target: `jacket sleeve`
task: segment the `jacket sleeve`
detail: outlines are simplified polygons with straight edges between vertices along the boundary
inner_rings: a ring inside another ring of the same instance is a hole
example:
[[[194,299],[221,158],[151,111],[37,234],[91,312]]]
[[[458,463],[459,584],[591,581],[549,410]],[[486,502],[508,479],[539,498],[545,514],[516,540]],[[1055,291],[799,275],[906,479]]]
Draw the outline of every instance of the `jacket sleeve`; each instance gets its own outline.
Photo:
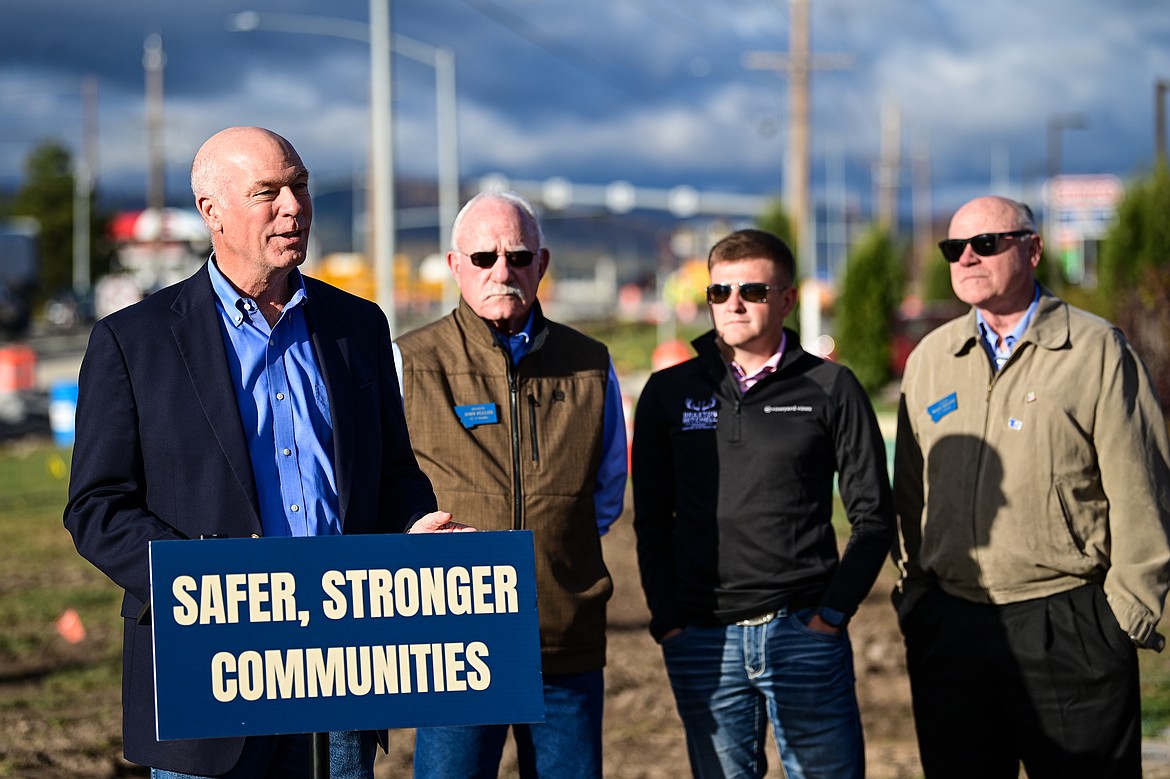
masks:
[[[80,371],[75,440],[68,499],[64,512],[64,524],[71,534],[78,552],[141,603],[149,603],[150,594],[148,549],[150,541],[179,539],[181,535],[147,509],[145,469],[134,390],[122,348],[106,321],[95,324]]]
[[[651,376],[641,394],[635,410],[632,461],[634,517],[641,582],[651,616],[650,632],[657,641],[670,630],[684,625],[676,600],[674,515],[675,507],[674,468],[668,426],[661,413],[657,397],[657,376]]]
[[[835,576],[823,596],[820,604],[847,616],[854,614],[861,600],[868,594],[882,566],[886,563],[895,530],[894,510],[885,453],[885,444],[869,399],[851,372],[842,371],[836,393],[835,445],[841,498],[851,527],[851,534]]]
[[[594,499],[596,519],[599,535],[604,535],[610,527],[622,514],[625,494],[628,478],[628,460],[629,452],[627,444],[624,412],[620,388],[614,367],[610,362],[604,405],[602,460],[598,469]]]
[[[1096,405],[1097,421],[1093,432],[1103,489],[1109,503],[1110,566],[1103,585],[1109,602],[1121,626],[1140,647],[1161,650],[1165,639],[1156,631],[1170,583],[1170,451],[1166,423],[1146,368],[1118,330],[1113,330],[1104,355],[1101,391]]]
[[[904,619],[920,596],[930,587],[931,581],[920,568],[920,556],[922,525],[924,506],[924,458],[916,431],[913,426],[904,391],[899,401],[894,461],[893,489],[897,520],[897,534],[891,555],[900,575],[894,590],[892,599],[900,621]]]

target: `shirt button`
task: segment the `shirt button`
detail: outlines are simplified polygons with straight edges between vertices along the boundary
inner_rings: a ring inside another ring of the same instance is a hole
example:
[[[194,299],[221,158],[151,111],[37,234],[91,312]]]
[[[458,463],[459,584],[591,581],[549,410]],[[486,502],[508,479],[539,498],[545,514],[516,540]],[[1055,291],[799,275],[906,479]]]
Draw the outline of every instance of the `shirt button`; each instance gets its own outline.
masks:
[[[291,509],[294,513],[299,512],[300,508],[298,504],[291,504]]]
[[[283,448],[283,453],[286,457],[287,456],[291,455],[291,449],[287,448]]]
[[[275,342],[274,339],[270,339],[269,341],[269,345],[271,346],[275,346]]]
[[[280,392],[279,391],[276,395],[276,399],[279,400],[283,400],[285,397],[284,393]]]

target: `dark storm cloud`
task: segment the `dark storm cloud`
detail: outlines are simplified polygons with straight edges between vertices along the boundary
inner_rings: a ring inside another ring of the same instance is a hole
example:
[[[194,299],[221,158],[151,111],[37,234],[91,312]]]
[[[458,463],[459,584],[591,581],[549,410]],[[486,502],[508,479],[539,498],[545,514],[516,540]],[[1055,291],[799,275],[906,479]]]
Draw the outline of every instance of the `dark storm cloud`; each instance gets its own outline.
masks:
[[[744,52],[787,49],[788,3],[779,0],[440,0],[394,0],[394,31],[431,46],[449,46],[457,56],[460,166],[465,181],[493,171],[528,180],[560,176],[601,185],[618,178],[657,188],[683,184],[749,193],[779,192],[786,134],[786,78],[743,66]],[[818,0],[812,4],[813,53],[851,56],[847,66],[813,71],[813,181],[823,189],[829,166],[844,165],[848,187],[867,200],[880,147],[883,107],[899,107],[905,161],[913,149],[928,149],[938,192],[976,194],[990,187],[1000,168],[1018,190],[1038,186],[1047,159],[1046,126],[1052,116],[1082,114],[1086,128],[1062,132],[1064,170],[1131,175],[1149,165],[1153,149],[1153,83],[1170,75],[1170,16],[1157,0],[1067,0],[907,3],[902,0]],[[225,18],[241,11],[338,17],[365,24],[367,0],[182,0],[5,0],[0,6],[0,186],[13,186],[31,143],[50,134],[79,149],[81,118],[79,84],[90,73],[100,84],[101,174],[105,182],[135,188],[145,179],[142,42],[149,33],[161,33],[166,51],[166,119],[168,180],[180,186],[199,141],[229,123],[261,123],[290,135],[319,176],[345,178],[364,168],[368,145],[368,58],[362,43],[317,35],[227,32]],[[394,62],[396,155],[403,174],[433,178],[436,165],[435,73],[431,67],[396,56]]]

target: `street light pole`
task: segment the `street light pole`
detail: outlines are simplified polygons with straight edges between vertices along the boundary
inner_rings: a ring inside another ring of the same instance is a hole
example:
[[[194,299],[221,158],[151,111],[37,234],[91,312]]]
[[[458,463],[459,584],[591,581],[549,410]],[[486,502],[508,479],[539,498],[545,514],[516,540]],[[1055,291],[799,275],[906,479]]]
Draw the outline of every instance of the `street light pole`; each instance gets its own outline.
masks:
[[[339,18],[292,14],[245,11],[229,16],[225,26],[230,30],[240,32],[263,30],[340,37],[368,44],[371,56],[371,166],[373,185],[374,274],[378,301],[385,311],[393,332],[395,328],[392,255],[395,251],[396,225],[393,184],[391,77],[389,55],[390,51],[435,68],[437,113],[439,246],[441,252],[450,245],[449,231],[458,209],[459,181],[456,79],[454,54],[449,48],[438,48],[390,31],[389,0],[370,0],[370,25]],[[385,119],[385,126],[378,125],[380,117]],[[388,246],[379,236],[388,236]],[[383,34],[387,43],[377,40]],[[384,65],[375,64],[381,58]]]
[[[1061,134],[1064,129],[1085,129],[1088,125],[1082,114],[1070,114],[1068,115],[1056,115],[1049,118],[1048,125],[1048,175],[1049,181],[1060,175],[1062,162],[1061,155]]]
[[[393,159],[390,36],[390,0],[370,0],[369,9],[371,101],[371,163],[373,182],[373,266],[377,301],[386,315],[392,335],[396,329],[394,283],[394,258],[396,250]]]

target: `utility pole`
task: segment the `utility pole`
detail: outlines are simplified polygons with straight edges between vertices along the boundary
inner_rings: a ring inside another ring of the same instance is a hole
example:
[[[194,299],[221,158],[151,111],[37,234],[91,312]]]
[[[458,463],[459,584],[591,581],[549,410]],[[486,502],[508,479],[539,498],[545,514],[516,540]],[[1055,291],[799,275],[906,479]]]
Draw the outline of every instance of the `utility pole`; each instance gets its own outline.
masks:
[[[789,105],[788,142],[784,174],[784,198],[791,217],[795,245],[804,250],[804,241],[810,232],[811,217],[810,172],[811,164],[810,73],[814,69],[846,68],[852,65],[853,57],[849,55],[827,55],[812,57],[810,48],[809,0],[790,0],[789,54],[769,52],[746,52],[743,58],[744,66],[751,69],[787,72]]]
[[[791,21],[789,45],[790,54],[789,69],[789,141],[784,182],[785,198],[793,210],[795,235],[799,247],[807,234],[810,222],[810,171],[811,167],[810,126],[810,30],[808,0],[791,0]]]
[[[146,75],[146,109],[148,144],[148,169],[147,208],[153,211],[158,221],[157,231],[153,239],[152,266],[149,272],[148,286],[158,284],[161,278],[163,262],[163,248],[167,235],[167,221],[165,217],[165,161],[163,149],[163,124],[165,55],[161,36],[155,32],[145,39],[143,63]]]
[[[877,174],[878,225],[891,235],[897,232],[897,209],[901,159],[901,113],[899,107],[888,100],[882,110],[880,159]]]
[[[1155,158],[1156,164],[1165,164],[1167,159],[1166,152],[1166,93],[1170,86],[1170,80],[1160,79],[1155,82],[1155,147],[1156,151]]]
[[[157,34],[151,34],[145,39],[143,63],[146,75],[146,107],[149,173],[148,177],[147,208],[158,209],[161,221],[161,211],[165,204],[165,168],[162,137],[164,90],[163,73],[165,65],[165,56],[161,36]]]
[[[391,48],[391,0],[370,0],[369,9],[371,104],[371,177],[373,181],[373,226],[372,255],[377,302],[385,313],[392,335],[397,335],[394,284],[394,273],[396,249],[395,193],[393,147]]]
[[[746,68],[787,72],[789,83],[789,113],[788,142],[783,180],[785,205],[790,214],[794,245],[798,258],[813,272],[806,274],[813,282],[800,285],[801,317],[801,332],[810,344],[820,335],[821,321],[816,252],[810,186],[811,153],[810,75],[811,69],[850,67],[854,58],[848,55],[835,55],[812,57],[810,42],[809,0],[790,0],[789,53],[746,52],[742,61]]]
[[[909,291],[920,300],[925,299],[927,272],[933,251],[933,210],[931,176],[931,152],[928,142],[918,139],[912,146],[911,155],[911,187],[913,230],[914,237]]]
[[[82,81],[81,92],[83,124],[82,131],[82,148],[75,163],[74,190],[73,269],[72,286],[75,296],[80,300],[88,294],[91,284],[90,262],[91,252],[91,207],[97,163],[97,78],[88,74]]]

